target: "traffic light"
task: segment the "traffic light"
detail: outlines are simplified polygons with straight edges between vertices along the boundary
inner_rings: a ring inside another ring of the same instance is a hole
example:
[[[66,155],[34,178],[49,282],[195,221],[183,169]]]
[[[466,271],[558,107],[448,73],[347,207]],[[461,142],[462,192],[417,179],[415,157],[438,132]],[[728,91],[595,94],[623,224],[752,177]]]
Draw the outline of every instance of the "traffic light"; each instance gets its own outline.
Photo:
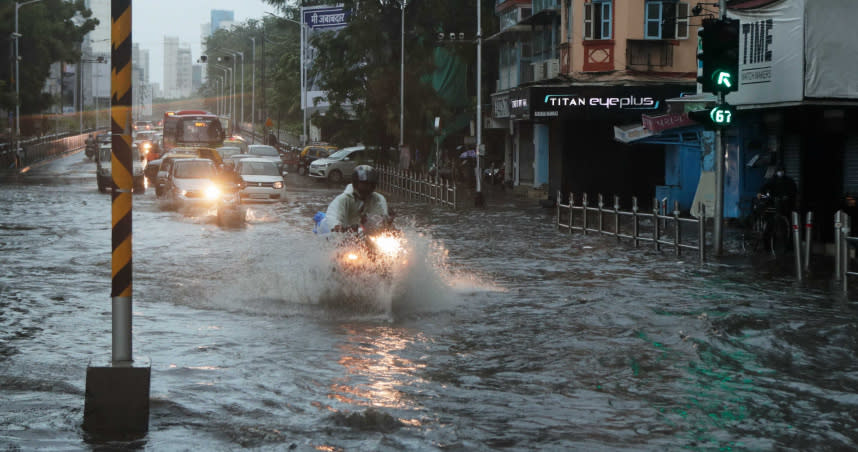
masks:
[[[738,90],[739,33],[739,20],[727,18],[723,19],[704,19],[702,28],[697,31],[702,42],[697,58],[702,61],[702,74],[698,77],[698,81],[702,86],[702,91],[716,94],[720,93],[724,94]]]
[[[732,125],[735,114],[735,108],[728,104],[724,103],[707,109],[692,111],[688,113],[690,119],[703,125],[705,129],[710,130],[725,128]]]

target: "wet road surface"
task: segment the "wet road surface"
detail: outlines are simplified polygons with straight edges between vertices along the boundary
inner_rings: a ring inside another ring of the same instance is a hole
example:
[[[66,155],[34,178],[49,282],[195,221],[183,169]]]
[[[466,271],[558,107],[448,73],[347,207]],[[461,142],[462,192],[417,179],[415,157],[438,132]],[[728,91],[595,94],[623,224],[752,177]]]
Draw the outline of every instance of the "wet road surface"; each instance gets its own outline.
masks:
[[[858,330],[855,303],[822,285],[796,285],[788,274],[760,273],[753,261],[697,264],[650,250],[635,250],[612,239],[557,232],[551,225],[551,213],[529,200],[489,193],[487,209],[451,209],[392,201],[407,241],[408,259],[388,280],[370,276],[345,283],[330,272],[336,249],[312,233],[312,217],[342,189],[289,174],[287,203],[252,207],[246,228],[220,228],[211,213],[162,210],[152,190],[134,197],[134,355],[152,360],[150,430],[143,440],[119,446],[153,450],[494,450],[849,450],[858,448]],[[94,164],[75,154],[0,183],[0,443],[11,450],[96,448],[82,430],[86,365],[110,356],[110,196],[96,192]]]

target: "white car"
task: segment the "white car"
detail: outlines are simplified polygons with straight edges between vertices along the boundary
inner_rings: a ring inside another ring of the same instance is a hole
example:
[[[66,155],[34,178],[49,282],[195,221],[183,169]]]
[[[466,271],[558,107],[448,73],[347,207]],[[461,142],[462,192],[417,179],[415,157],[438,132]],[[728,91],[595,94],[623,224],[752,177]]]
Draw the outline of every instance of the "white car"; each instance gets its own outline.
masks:
[[[285,174],[285,169],[279,152],[277,149],[269,145],[253,144],[248,146],[247,154],[257,157],[271,160],[277,164],[278,171]]]
[[[217,170],[212,160],[201,158],[183,158],[173,161],[166,185],[166,197],[176,205],[212,207],[220,198],[221,190],[217,183]]]
[[[273,202],[285,200],[285,182],[278,168],[276,163],[268,159],[248,157],[235,161],[235,171],[243,180],[244,186],[241,190],[241,200],[246,201]]]
[[[363,164],[371,164],[375,161],[370,157],[371,151],[364,146],[356,146],[342,149],[333,153],[329,157],[318,159],[312,162],[309,167],[308,176],[319,179],[327,179],[334,183],[339,183],[350,178],[356,166]]]

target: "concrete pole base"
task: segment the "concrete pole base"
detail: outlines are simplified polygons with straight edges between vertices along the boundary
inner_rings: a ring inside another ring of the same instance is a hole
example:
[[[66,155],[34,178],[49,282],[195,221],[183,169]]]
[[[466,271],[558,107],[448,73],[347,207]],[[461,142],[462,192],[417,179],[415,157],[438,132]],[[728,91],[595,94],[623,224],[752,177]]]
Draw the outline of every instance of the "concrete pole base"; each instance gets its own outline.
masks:
[[[143,437],[148,431],[150,396],[150,382],[151,368],[149,359],[136,360],[132,363],[124,363],[99,367],[90,364],[87,368],[83,429],[89,434],[98,439],[121,440],[129,440]]]

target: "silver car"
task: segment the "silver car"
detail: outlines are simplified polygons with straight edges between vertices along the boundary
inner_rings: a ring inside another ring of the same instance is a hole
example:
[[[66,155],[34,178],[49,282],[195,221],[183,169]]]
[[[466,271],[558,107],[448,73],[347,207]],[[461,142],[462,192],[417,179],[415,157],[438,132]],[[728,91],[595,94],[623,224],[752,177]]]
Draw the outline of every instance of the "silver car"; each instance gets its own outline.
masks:
[[[235,171],[243,180],[244,186],[241,190],[241,201],[273,202],[285,200],[285,182],[277,167],[276,163],[267,159],[250,157],[235,161]]]
[[[308,176],[319,179],[326,179],[335,183],[339,183],[351,177],[355,167],[362,164],[372,164],[374,161],[371,156],[371,151],[365,146],[357,146],[342,149],[332,154],[326,158],[318,159],[312,162],[309,167]]]

